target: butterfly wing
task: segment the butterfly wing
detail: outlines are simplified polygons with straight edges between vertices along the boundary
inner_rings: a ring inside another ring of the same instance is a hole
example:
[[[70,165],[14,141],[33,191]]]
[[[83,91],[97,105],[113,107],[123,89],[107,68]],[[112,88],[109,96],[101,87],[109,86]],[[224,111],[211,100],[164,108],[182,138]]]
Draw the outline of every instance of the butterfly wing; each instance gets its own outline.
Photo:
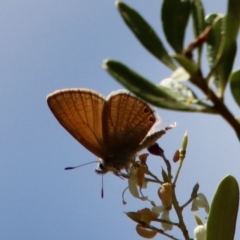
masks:
[[[146,136],[156,121],[157,120],[154,112],[149,105],[129,93],[119,92],[120,93],[111,94],[108,98],[103,110],[103,125],[104,141],[108,149],[107,151],[113,155],[127,153],[133,153],[138,147],[141,142]]]
[[[49,107],[56,118],[63,127],[79,142],[87,149],[98,157],[102,158],[104,157],[103,148],[102,120],[103,108],[106,101],[101,95],[94,91],[86,89],[66,89],[64,90],[57,91],[47,96],[47,102]]]

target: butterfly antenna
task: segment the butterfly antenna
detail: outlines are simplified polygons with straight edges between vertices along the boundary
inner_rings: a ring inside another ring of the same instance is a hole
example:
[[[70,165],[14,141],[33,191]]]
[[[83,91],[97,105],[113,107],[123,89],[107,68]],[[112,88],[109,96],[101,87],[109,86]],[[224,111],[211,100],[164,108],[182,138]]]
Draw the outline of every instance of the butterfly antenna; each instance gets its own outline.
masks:
[[[87,163],[83,164],[73,167],[66,167],[65,170],[72,170],[77,168],[82,167],[86,165],[94,163],[98,163],[100,161],[94,161]]]
[[[104,196],[104,192],[103,183],[103,174],[102,177],[102,183],[101,194],[101,198],[105,197]]]

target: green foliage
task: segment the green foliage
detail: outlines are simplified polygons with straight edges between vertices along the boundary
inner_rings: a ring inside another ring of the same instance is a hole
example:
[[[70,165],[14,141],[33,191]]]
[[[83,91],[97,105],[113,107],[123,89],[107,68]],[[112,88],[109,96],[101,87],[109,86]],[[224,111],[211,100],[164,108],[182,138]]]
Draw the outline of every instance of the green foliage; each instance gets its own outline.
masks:
[[[230,88],[232,92],[232,94],[236,102],[239,106],[240,108],[240,70],[239,70],[232,72],[231,76],[229,78],[230,84]]]
[[[123,64],[119,62],[111,60],[106,60],[103,64],[103,66],[108,72],[110,74],[118,81],[124,86],[132,92],[140,97],[146,101],[156,106],[172,110],[184,111],[201,112],[208,112],[215,111],[210,107],[206,106],[202,106],[200,103],[192,104],[187,103],[185,98],[180,94],[176,94],[173,90],[163,86],[159,85],[157,86],[152,83],[134,71]]]
[[[167,40],[171,47],[175,50],[175,54],[169,54],[166,49],[161,40],[147,21],[134,9],[122,2],[117,2],[116,5],[123,20],[132,32],[144,47],[160,61],[168,67],[173,70],[173,74],[182,67],[186,72],[184,80],[190,82],[187,85],[183,82],[171,76],[171,85],[161,84],[155,84],[127,66],[115,60],[108,60],[104,62],[103,66],[115,79],[135,94],[146,101],[158,107],[173,110],[191,112],[198,112],[221,115],[231,126],[240,140],[240,125],[237,119],[230,112],[224,102],[224,95],[226,87],[229,82],[237,49],[237,45],[236,40],[238,33],[240,22],[240,2],[236,0],[229,0],[227,12],[223,15],[216,13],[205,16],[203,4],[200,0],[163,0],[161,10],[161,19],[164,33]],[[186,27],[189,22],[189,17],[193,18],[193,40],[184,47],[184,39]],[[203,72],[201,68],[202,52],[203,45],[207,45],[207,57],[209,65],[209,71],[206,77],[203,76]],[[195,96],[192,86],[197,87],[204,95]],[[239,99],[236,95],[236,90],[232,89],[235,100]],[[210,79],[213,79],[215,88],[210,83]],[[188,93],[192,93],[190,97],[186,94],[186,88]],[[232,83],[234,87],[235,88],[236,84]],[[196,51],[196,57],[193,56]]]
[[[174,50],[174,54],[169,54],[161,39],[147,21],[134,9],[122,2],[117,2],[116,5],[122,18],[134,35],[146,49],[167,67],[173,70],[173,74],[161,82],[156,84],[152,82],[121,62],[114,60],[105,60],[103,66],[111,76],[133,93],[146,101],[158,107],[173,110],[191,112],[199,112],[211,114],[217,114],[223,117],[233,129],[240,140],[240,121],[229,110],[225,103],[224,95],[228,83],[233,97],[240,108],[240,70],[232,71],[237,50],[237,39],[240,23],[240,0],[228,0],[227,10],[225,14],[213,13],[206,15],[201,0],[163,0],[160,13],[160,17],[164,34],[169,45]],[[228,175],[220,184],[214,197],[207,223],[207,239],[229,240],[234,238],[239,200],[239,189],[238,184],[234,177]],[[186,152],[179,149],[174,156],[175,161],[180,160],[179,168],[173,181],[168,176],[172,176],[168,166],[168,173],[163,169],[161,174],[164,181],[173,183],[172,204],[179,218],[179,223],[174,224],[182,230],[185,239],[190,239],[187,232],[182,216],[182,210],[190,203],[205,201],[202,195],[198,193],[199,184],[196,184],[191,197],[187,203],[180,207],[175,194],[175,186]],[[151,210],[147,209],[142,210],[137,213],[131,212],[127,213],[128,217],[137,222],[143,227],[165,234],[162,230],[157,229],[150,225],[151,221],[161,221],[153,214],[160,209],[156,207]],[[185,33],[190,18],[192,18],[193,40],[188,43],[184,43]],[[208,73],[204,77],[201,65],[202,59],[207,59],[209,68]],[[206,227],[196,214],[196,219],[199,229],[206,231]],[[193,87],[198,88],[203,95],[198,96],[193,92]],[[139,218],[148,220],[143,226]],[[203,56],[202,48],[206,47],[206,56]],[[177,76],[179,72],[183,73],[181,77]],[[158,179],[154,178],[156,182],[162,184]],[[178,157],[184,152],[183,158]],[[210,208],[207,203],[205,210]],[[159,194],[164,194],[163,188]],[[193,204],[193,208],[199,208]],[[168,160],[164,159],[167,165]]]
[[[164,0],[162,5],[161,16],[162,24],[165,35],[168,42],[175,51],[175,52],[180,53],[182,52],[186,26],[187,26],[188,21],[191,10],[191,4],[189,0],[184,1],[178,0]]]
[[[191,8],[192,6],[191,12],[192,10],[193,28],[195,38],[199,36],[204,30],[206,26],[206,24],[204,20],[205,14],[204,8],[202,3],[201,0],[193,0],[191,3]],[[202,52],[202,46],[199,46],[198,51],[198,65],[200,65],[201,56]]]
[[[220,240],[230,240],[234,239],[234,236],[237,216],[239,203],[239,187],[237,182],[235,178],[231,176],[226,176],[220,183],[213,199],[210,212],[207,223],[207,240],[217,239]]]
[[[175,54],[177,55],[173,55],[173,57],[187,72],[192,76],[198,73],[199,68],[198,67],[193,61],[182,54]]]
[[[127,25],[134,34],[146,49],[167,66],[172,70],[176,69],[176,67],[171,58],[168,54],[162,42],[155,32],[147,22],[139,13],[122,2],[117,2],[116,5],[123,19]]]
[[[227,18],[222,15],[212,14],[206,18],[209,22],[212,20],[211,24],[212,28],[208,38],[207,50],[208,54],[208,60],[210,69],[214,70],[214,83],[216,87],[218,96],[222,98],[228,81],[228,78],[232,70],[237,48],[235,39],[231,41],[226,37],[226,30],[225,32]]]

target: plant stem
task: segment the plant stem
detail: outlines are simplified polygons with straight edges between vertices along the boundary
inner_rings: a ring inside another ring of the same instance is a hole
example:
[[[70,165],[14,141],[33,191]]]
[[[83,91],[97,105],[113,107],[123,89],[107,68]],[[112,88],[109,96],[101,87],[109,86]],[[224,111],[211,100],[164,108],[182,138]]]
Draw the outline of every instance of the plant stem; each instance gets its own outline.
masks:
[[[238,138],[240,142],[240,124],[235,118],[229,110],[224,103],[223,99],[218,98],[216,94],[214,93],[212,89],[210,89],[208,85],[206,80],[203,78],[201,73],[199,73],[198,76],[195,76],[191,78],[191,82],[201,89],[208,98],[213,102],[214,106],[214,107],[218,113],[220,115],[225,119],[234,130],[238,137]]]
[[[175,210],[179,220],[179,227],[181,230],[185,239],[185,240],[189,240],[189,236],[188,231],[185,224],[183,219],[182,210],[179,206],[176,196],[175,191],[176,190],[174,189],[172,197],[173,197],[173,206]],[[175,186],[173,187],[175,188]]]

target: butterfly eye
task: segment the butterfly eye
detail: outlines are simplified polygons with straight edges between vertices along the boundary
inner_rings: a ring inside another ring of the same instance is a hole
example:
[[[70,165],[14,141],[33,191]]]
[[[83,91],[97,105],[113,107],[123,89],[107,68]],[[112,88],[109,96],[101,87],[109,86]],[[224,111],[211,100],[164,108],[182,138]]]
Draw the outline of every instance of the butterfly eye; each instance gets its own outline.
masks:
[[[96,173],[100,174],[104,174],[108,172],[107,167],[106,169],[104,165],[101,161],[100,163],[98,163],[96,168],[95,171]]]
[[[103,163],[99,163],[99,167],[98,165],[99,169],[104,170],[104,166]]]

